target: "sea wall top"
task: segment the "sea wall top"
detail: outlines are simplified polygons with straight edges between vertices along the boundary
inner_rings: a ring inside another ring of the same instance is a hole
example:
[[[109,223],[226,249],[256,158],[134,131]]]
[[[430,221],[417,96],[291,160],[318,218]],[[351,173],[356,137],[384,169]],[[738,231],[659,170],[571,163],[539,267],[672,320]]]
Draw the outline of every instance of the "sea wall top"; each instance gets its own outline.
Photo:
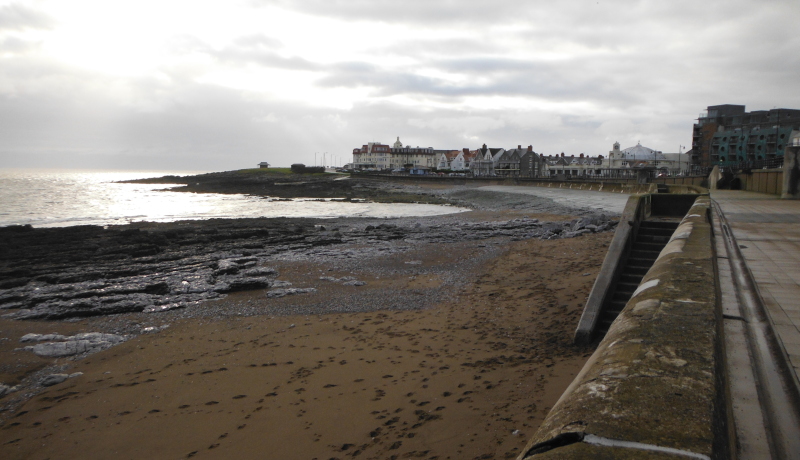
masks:
[[[719,345],[717,297],[715,286],[711,227],[708,218],[710,199],[702,195],[696,201],[596,351],[536,432],[519,459],[596,458],[603,453],[618,458],[666,458],[669,454],[691,458],[711,458],[712,452],[719,452],[723,436],[715,431],[720,409],[715,378],[717,362],[715,351]]]

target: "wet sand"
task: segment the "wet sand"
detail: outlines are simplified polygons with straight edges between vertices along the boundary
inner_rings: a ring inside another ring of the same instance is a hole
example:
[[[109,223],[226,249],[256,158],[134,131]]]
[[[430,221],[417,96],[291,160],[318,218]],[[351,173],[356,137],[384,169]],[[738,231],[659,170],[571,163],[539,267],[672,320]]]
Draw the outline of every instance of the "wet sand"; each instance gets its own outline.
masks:
[[[612,237],[612,232],[561,240],[509,242],[497,258],[478,264],[448,301],[417,310],[301,315],[183,319],[159,333],[142,335],[113,348],[78,361],[59,360],[67,373],[84,373],[41,392],[11,414],[4,414],[0,438],[0,456],[5,459],[88,458],[238,458],[347,459],[425,458],[429,459],[514,458],[591,353],[570,344],[582,308]],[[369,284],[357,288],[333,283],[324,290],[284,302],[318,302],[320,297],[346,299],[348,289],[374,290],[380,296],[394,289],[424,288],[442,283],[437,278],[401,272],[377,279],[366,272],[348,271]],[[12,375],[14,367],[40,359],[27,352],[10,352],[27,332],[85,332],[87,324],[1,321],[4,374]],[[470,256],[470,242],[445,246],[428,245],[403,258],[385,259],[390,266],[414,258],[423,266],[446,265]],[[275,266],[299,285],[318,279],[321,273],[344,276],[312,261],[286,261]],[[220,302],[219,308],[266,304],[263,290],[234,294]]]

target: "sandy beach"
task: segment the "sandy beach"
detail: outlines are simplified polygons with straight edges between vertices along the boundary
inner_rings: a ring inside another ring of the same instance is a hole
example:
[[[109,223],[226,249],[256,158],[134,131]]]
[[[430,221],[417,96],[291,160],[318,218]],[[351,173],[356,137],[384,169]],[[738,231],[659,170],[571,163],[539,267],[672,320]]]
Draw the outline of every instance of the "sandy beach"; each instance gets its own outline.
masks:
[[[571,339],[586,298],[597,275],[612,235],[609,231],[571,238],[546,240],[496,236],[474,241],[439,241],[436,236],[410,245],[402,240],[347,243],[330,249],[282,252],[270,259],[268,265],[295,288],[314,288],[313,292],[270,299],[265,289],[229,293],[225,298],[159,314],[128,313],[60,321],[0,320],[0,378],[9,383],[36,382],[49,373],[80,374],[52,387],[29,386],[0,400],[0,452],[4,459],[104,458],[152,458],[431,459],[514,458],[593,350],[572,346]],[[29,333],[68,335],[94,331],[124,334],[128,341],[87,357],[42,358],[21,349],[20,338]],[[478,210],[438,219],[446,226],[534,217],[544,221],[568,221],[582,212],[536,213],[533,209]]]

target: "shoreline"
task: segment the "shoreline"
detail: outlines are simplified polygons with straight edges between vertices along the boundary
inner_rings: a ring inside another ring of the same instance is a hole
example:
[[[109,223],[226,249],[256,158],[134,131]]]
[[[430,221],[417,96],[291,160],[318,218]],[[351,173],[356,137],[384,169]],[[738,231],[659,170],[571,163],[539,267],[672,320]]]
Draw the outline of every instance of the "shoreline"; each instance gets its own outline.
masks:
[[[582,209],[566,208],[549,199],[457,188],[445,191],[416,188],[403,190],[441,195],[472,205],[473,211],[436,217],[304,219],[243,219],[134,224],[110,228],[36,229],[39,249],[19,243],[17,260],[5,253],[0,282],[12,284],[0,291],[0,382],[18,385],[17,391],[0,398],[0,443],[12,458],[37,458],[68,453],[102,457],[103,449],[161,458],[248,455],[292,445],[281,456],[307,458],[388,457],[448,458],[487,455],[510,459],[520,449],[592,352],[572,345],[569,339],[606,251],[615,222]],[[102,352],[52,358],[25,351],[20,339],[28,333],[71,335],[89,332],[116,334],[126,340]],[[113,311],[107,307],[191,295],[205,295],[179,307],[147,314],[138,309]],[[74,376],[50,388],[39,386],[52,373]],[[46,321],[48,311],[55,312],[60,321]],[[32,298],[27,288],[42,287]],[[164,291],[147,294],[153,284]]]
[[[449,297],[412,310],[377,310],[348,313],[237,316],[223,315],[172,320],[169,312],[157,318],[171,325],[158,333],[141,335],[109,350],[76,361],[61,359],[57,364],[85,374],[43,391],[5,420],[0,439],[10,458],[39,458],[53,453],[96,456],[109,451],[163,457],[255,455],[264,448],[290,458],[345,458],[359,451],[362,458],[387,458],[391,455],[454,458],[490,454],[507,459],[516,454],[592,351],[573,347],[568,341],[612,235],[608,232],[566,240],[525,240],[488,246],[499,251],[465,268],[467,278]],[[287,275],[321,283],[318,277],[351,275],[369,282],[364,287],[330,283],[325,291],[278,299],[287,309],[334,299],[348,299],[353,290],[372,288],[377,296],[413,285],[419,291],[436,288],[436,267],[447,271],[473,258],[468,241],[444,248],[431,242],[404,257],[378,256],[375,260],[386,268],[380,283],[367,277],[374,267],[341,267],[340,272],[321,260],[276,261],[276,268]],[[17,326],[33,325],[43,333],[62,325],[71,331],[132,320],[136,313],[69,323],[12,322]],[[264,292],[231,294],[215,306],[235,312],[245,305],[266,306]],[[412,281],[406,269],[419,270]]]

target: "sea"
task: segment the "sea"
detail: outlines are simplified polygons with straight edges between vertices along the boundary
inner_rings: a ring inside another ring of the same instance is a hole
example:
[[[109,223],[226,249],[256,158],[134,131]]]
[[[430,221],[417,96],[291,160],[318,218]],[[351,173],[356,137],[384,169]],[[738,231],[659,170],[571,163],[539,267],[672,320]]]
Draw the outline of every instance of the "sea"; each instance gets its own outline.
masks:
[[[202,194],[168,191],[174,184],[127,184],[118,181],[173,175],[181,176],[204,173],[204,171],[90,171],[33,169],[0,169],[0,226],[19,225],[30,225],[34,227],[63,227],[81,225],[118,225],[142,221],[159,222],[221,218],[298,217],[332,218],[341,217],[368,217],[383,218],[440,215],[462,212],[467,209],[452,206],[423,204],[351,202],[300,198],[288,200],[237,194]]]

